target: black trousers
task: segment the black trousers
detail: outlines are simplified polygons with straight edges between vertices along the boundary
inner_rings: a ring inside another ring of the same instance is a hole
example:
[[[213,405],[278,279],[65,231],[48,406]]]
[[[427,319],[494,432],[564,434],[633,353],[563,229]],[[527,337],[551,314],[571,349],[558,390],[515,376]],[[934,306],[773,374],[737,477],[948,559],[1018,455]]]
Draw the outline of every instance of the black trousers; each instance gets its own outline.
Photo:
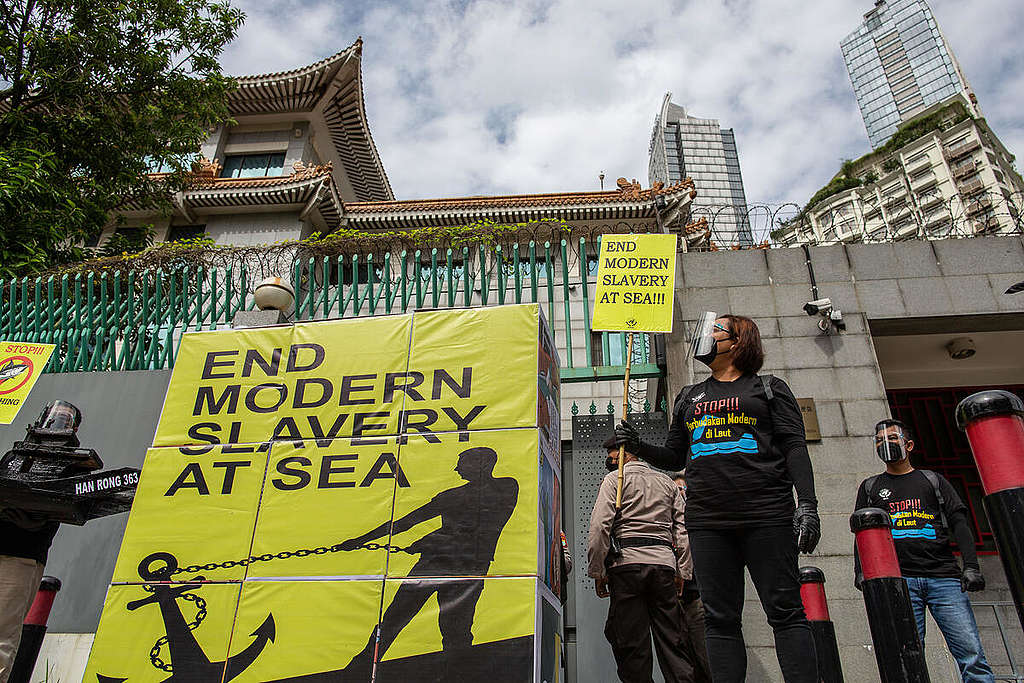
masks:
[[[684,620],[684,645],[694,670],[694,683],[712,683],[712,679],[707,654],[704,609],[701,599],[697,596],[689,596],[685,594],[679,599]]]
[[[612,568],[609,572],[610,603],[605,632],[616,660],[618,676],[623,683],[651,683],[653,668],[651,645],[652,635],[660,667],[666,683],[692,683],[693,669],[684,645],[683,620],[674,580],[674,569],[661,565],[633,564]]]
[[[714,683],[742,683],[746,676],[746,654],[741,627],[741,619],[744,597],[744,566],[748,569],[775,638],[776,654],[786,683],[815,683],[818,678],[813,636],[805,616],[799,591],[796,541],[792,526],[721,529],[688,529],[692,556],[705,614],[707,650]]]

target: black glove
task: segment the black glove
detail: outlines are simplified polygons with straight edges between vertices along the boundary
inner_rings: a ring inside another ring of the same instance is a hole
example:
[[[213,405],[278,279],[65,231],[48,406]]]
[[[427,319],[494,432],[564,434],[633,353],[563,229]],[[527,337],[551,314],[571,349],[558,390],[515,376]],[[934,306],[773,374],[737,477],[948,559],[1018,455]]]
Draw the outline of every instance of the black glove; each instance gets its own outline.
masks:
[[[615,427],[614,434],[614,444],[616,447],[624,445],[626,452],[638,455],[640,448],[640,438],[639,434],[633,425],[624,419]]]
[[[974,592],[984,590],[986,585],[984,577],[978,568],[968,566],[963,569],[961,577],[961,584],[962,592]]]
[[[798,505],[794,515],[794,531],[797,537],[798,552],[808,553],[813,552],[820,539],[820,521],[815,503],[803,502]]]
[[[856,572],[854,582],[855,587],[858,591],[862,591],[863,589],[864,575],[860,572]]]

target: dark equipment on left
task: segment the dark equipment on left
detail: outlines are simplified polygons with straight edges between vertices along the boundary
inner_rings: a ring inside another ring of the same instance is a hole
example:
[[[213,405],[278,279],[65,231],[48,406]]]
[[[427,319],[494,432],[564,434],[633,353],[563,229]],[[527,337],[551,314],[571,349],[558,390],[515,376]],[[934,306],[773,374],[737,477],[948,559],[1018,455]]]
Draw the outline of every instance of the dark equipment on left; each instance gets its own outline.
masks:
[[[104,464],[95,450],[81,447],[76,433],[81,421],[81,412],[73,405],[65,401],[54,401],[47,404],[35,422],[28,427],[25,439],[14,443],[11,449],[0,460],[0,498],[5,508],[14,508],[51,521],[81,525],[89,520],[130,510],[140,472],[136,467],[101,471]]]

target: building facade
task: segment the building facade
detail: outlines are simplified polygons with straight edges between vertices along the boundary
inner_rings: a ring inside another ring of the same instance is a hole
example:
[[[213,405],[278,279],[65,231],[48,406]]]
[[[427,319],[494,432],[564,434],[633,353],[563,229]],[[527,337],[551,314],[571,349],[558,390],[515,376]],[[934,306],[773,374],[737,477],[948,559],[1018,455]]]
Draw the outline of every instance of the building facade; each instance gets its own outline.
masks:
[[[314,64],[283,72],[237,77],[238,89],[228,96],[228,109],[236,124],[214,128],[200,150],[194,181],[188,189],[172,197],[173,211],[168,215],[149,208],[130,206],[96,238],[100,245],[117,231],[130,231],[144,225],[152,226],[156,242],[204,235],[221,244],[252,245],[305,237],[314,232],[331,232],[342,225],[343,202],[386,200],[395,197],[370,132],[364,104],[361,67],[362,41],[356,43]]]
[[[892,136],[900,125],[929,107],[959,93],[967,99],[975,115],[979,115],[976,98],[934,16],[925,0],[876,0],[874,8],[864,15],[864,23],[840,42],[842,51],[872,148],[877,149]]]
[[[718,120],[697,118],[687,114],[684,108],[671,102],[671,93],[667,93],[655,121],[649,148],[649,183],[659,182],[669,185],[688,177],[694,180],[699,195],[693,206],[694,215],[707,217],[713,228],[712,240],[719,246],[747,246],[753,243],[734,130],[721,128]]]
[[[804,215],[773,231],[772,239],[781,244],[804,242],[825,243],[859,241],[882,241],[912,237],[959,237],[975,235],[1019,233],[1024,219],[1024,181],[1013,165],[1013,157],[983,120],[970,117],[967,101],[960,95],[922,111],[916,120],[930,122],[926,132],[896,149],[884,149],[853,162],[838,187],[848,186],[806,208]]]

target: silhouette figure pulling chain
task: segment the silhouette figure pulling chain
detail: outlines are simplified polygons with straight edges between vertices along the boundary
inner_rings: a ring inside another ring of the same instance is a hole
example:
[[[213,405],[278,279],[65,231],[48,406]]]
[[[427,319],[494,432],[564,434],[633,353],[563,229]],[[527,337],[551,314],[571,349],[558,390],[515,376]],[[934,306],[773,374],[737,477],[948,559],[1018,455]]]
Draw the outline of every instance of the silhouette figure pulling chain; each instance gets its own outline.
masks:
[[[391,533],[399,534],[435,517],[441,517],[441,527],[411,544],[405,551],[420,554],[420,558],[409,573],[409,577],[484,576],[493,560],[499,536],[512,514],[518,499],[518,484],[514,478],[492,476],[498,453],[487,447],[473,447],[460,453],[455,470],[467,483],[438,493],[432,500],[391,523],[387,522],[368,532],[340,544],[340,550],[350,550]],[[482,580],[403,581],[383,616],[377,656],[380,660],[398,635],[411,621],[431,596],[436,592],[440,609],[438,619],[444,652],[466,649],[472,645],[472,627],[476,605],[484,585]],[[368,671],[374,662],[375,630],[363,650],[346,666],[345,672]]]

